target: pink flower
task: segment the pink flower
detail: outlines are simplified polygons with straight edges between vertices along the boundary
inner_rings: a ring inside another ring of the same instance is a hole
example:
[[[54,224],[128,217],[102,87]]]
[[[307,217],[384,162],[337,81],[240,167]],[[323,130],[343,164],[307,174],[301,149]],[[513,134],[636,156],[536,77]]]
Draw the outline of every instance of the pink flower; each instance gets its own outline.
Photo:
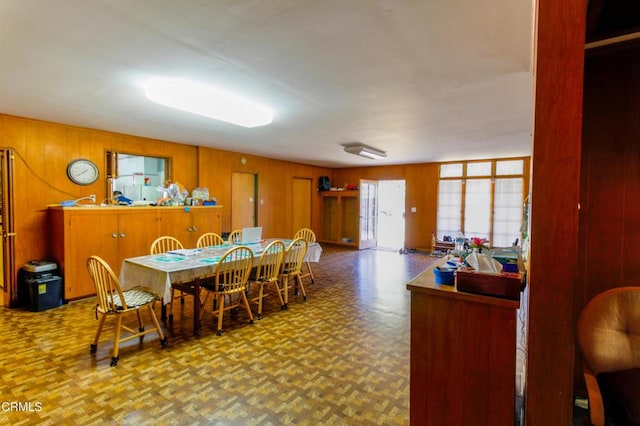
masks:
[[[470,247],[475,248],[483,248],[488,249],[487,243],[488,241],[487,239],[478,237],[472,237],[470,241]]]

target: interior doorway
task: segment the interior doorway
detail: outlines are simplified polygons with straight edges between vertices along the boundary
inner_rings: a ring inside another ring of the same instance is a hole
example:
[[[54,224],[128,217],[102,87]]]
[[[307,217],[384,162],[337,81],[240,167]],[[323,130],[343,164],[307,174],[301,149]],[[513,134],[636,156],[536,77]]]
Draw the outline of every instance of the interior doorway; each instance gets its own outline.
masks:
[[[17,299],[17,284],[14,277],[15,263],[15,238],[13,200],[13,161],[14,159],[12,150],[1,149],[0,152],[0,234],[2,237],[2,244],[0,244],[0,289],[2,293],[0,300],[0,306],[12,306]]]
[[[405,238],[405,207],[406,185],[405,180],[382,180],[378,182],[378,200],[377,227],[378,231],[377,240],[377,247],[385,249],[400,250],[404,248]]]
[[[378,181],[368,180],[361,179],[359,188],[360,206],[359,228],[360,233],[359,244],[359,250],[376,247],[378,243],[378,193]]]
[[[255,200],[257,191],[257,175],[252,173],[234,172],[232,174],[231,199],[231,231],[244,228],[257,226],[256,204]]]

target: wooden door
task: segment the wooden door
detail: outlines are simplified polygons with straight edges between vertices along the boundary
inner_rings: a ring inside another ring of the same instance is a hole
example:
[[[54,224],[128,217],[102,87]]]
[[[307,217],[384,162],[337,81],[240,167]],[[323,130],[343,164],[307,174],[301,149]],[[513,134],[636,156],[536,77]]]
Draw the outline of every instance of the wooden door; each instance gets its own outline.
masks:
[[[378,201],[377,188],[377,181],[360,180],[360,202],[359,249],[365,249],[377,246],[377,205]]]
[[[130,257],[135,257],[149,254],[150,247],[152,243],[159,235],[159,229],[157,219],[157,211],[153,209],[146,211],[142,209],[132,209],[118,214],[118,263],[111,265],[113,270],[118,274],[123,260]]]
[[[101,212],[90,211],[85,214],[77,213],[70,216],[66,224],[68,233],[65,244],[69,244],[68,249],[68,259],[65,259],[64,283],[65,289],[64,299],[74,299],[95,294],[95,287],[88,273],[86,265],[87,258],[92,255],[100,256],[113,267],[119,269],[118,262],[118,220],[116,215],[109,211]]]
[[[0,298],[0,306],[12,306],[17,299],[17,283],[13,272],[15,269],[15,238],[13,200],[13,153],[9,150],[2,150],[0,153],[0,220],[0,234],[2,237],[2,243],[0,246],[0,290],[4,296]]]
[[[257,175],[251,173],[237,172],[232,172],[231,202],[231,231],[248,227],[252,227],[257,225],[256,208],[256,179]]]
[[[191,210],[192,218],[192,239],[192,247],[196,247],[197,239],[202,235],[209,232],[214,232],[221,236],[221,225],[220,208],[214,207],[204,207]]]
[[[294,235],[299,229],[306,228],[311,228],[311,205],[312,183],[311,179],[305,178],[293,178],[293,185],[292,198],[293,202],[292,209],[292,224],[291,235]]]
[[[185,248],[190,248],[193,234],[191,212],[184,209],[167,208],[167,210],[159,211],[158,214],[158,236],[171,236],[179,240]],[[149,252],[150,244],[146,251]],[[195,248],[195,243],[193,245]]]

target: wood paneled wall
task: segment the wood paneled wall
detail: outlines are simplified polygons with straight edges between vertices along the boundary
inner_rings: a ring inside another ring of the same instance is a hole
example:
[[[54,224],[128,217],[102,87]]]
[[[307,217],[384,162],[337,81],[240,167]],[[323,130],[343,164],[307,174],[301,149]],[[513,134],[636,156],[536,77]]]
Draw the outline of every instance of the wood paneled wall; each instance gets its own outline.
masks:
[[[405,248],[425,248],[430,249],[431,245],[432,232],[436,227],[438,179],[439,167],[438,163],[424,163],[418,164],[333,169],[332,186],[341,187],[346,184],[359,185],[360,179],[384,180],[405,180],[406,184],[405,223]],[[411,212],[411,207],[416,207],[416,213]]]
[[[581,185],[581,206],[579,244],[579,267],[575,298],[575,318],[576,322],[582,309],[595,295],[608,289],[621,286],[640,285],[640,263],[637,258],[636,242],[640,241],[640,122],[637,115],[640,110],[640,82],[637,77],[640,73],[640,42],[627,45],[610,47],[588,53],[585,61],[584,104]],[[576,350],[576,388],[582,389],[581,365],[582,359],[580,352]]]
[[[263,227],[263,234],[268,235],[292,236],[296,230],[292,229],[293,193],[293,178],[306,178],[311,179],[314,193],[311,198],[312,206],[312,228],[318,234],[320,227],[320,197],[316,195],[317,182],[320,176],[328,176],[332,173],[329,169],[288,162],[261,157],[206,148],[199,148],[199,181],[209,188],[209,193],[216,197],[218,204],[225,206],[231,206],[231,177],[233,172],[243,172],[256,174],[258,178],[257,212],[259,225]],[[223,231],[231,231],[231,212],[229,208],[225,208],[223,213],[222,224]],[[241,161],[241,157],[246,160],[244,165]]]
[[[247,162],[243,167],[239,161],[242,154],[169,142],[6,115],[0,115],[0,145],[15,152],[14,198],[16,239],[16,271],[31,259],[44,259],[50,257],[47,224],[47,205],[96,193],[98,201],[107,197],[105,177],[106,162],[105,151],[110,150],[142,155],[170,157],[172,179],[181,183],[190,191],[197,186],[206,186],[222,206],[230,206],[231,171],[251,171],[259,174],[259,197],[265,200],[259,211],[259,222],[263,227],[266,235],[292,236],[290,213],[292,206],[291,190],[293,177],[310,177],[316,182],[319,175],[330,175],[329,169],[245,155]],[[65,176],[68,161],[81,157],[94,161],[100,169],[100,179],[91,186],[79,186],[74,184]],[[313,197],[312,220],[315,227],[319,226],[317,197]],[[223,231],[230,227],[230,211],[224,209]],[[12,301],[5,295],[4,305],[15,303],[16,292],[13,288]]]

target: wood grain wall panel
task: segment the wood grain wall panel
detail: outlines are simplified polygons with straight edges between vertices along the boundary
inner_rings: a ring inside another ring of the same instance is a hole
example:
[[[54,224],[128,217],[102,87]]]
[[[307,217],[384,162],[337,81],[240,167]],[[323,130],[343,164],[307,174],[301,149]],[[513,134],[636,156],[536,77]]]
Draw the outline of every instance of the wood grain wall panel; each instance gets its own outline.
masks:
[[[573,307],[578,265],[578,207],[580,191],[580,168],[585,21],[586,17],[586,2],[538,0],[534,71],[534,117],[531,184],[532,189],[530,230],[531,242],[529,269],[529,286],[528,351],[526,385],[526,425],[571,425],[573,416],[573,373],[575,341],[575,328]]]
[[[0,114],[0,144],[15,151],[15,186],[16,270],[32,259],[43,259],[50,256],[47,223],[47,205],[92,194],[99,200],[107,198],[105,175],[106,166],[105,152],[109,150],[141,155],[162,156],[170,158],[171,179],[180,183],[190,190],[197,186],[207,186],[222,206],[230,204],[231,171],[254,171],[261,176],[260,194],[266,200],[261,212],[266,223],[265,235],[286,235],[290,233],[291,180],[294,175],[311,178],[315,183],[319,175],[330,175],[330,169],[309,166],[245,155],[248,161],[245,167],[239,163],[243,154],[211,149],[205,149],[173,142],[151,139]],[[81,157],[94,161],[99,167],[100,177],[96,183],[86,186],[75,185],[66,177],[66,168],[69,161]],[[317,230],[319,225],[319,203],[314,199],[313,222]],[[223,226],[230,223],[228,210],[223,209],[226,215],[223,219]]]
[[[331,174],[329,169],[238,153],[207,148],[200,148],[199,156],[201,163],[199,178],[201,185],[208,187],[211,195],[217,198],[218,204],[225,205],[230,205],[231,199],[231,172],[246,172],[258,174],[258,222],[263,228],[263,235],[274,236],[291,237],[291,227],[293,203],[292,182],[293,177],[310,178],[313,182],[317,182],[319,176]],[[319,231],[319,202],[318,197],[312,197],[312,226],[315,231]],[[230,231],[231,223],[231,213],[228,208],[223,210],[222,227],[223,231]],[[241,163],[241,158],[245,158],[246,164]]]
[[[581,193],[582,210],[580,219],[579,270],[579,279],[576,291],[574,318],[576,322],[581,311],[594,296],[610,288],[637,284],[640,280],[640,266],[634,248],[640,237],[640,155],[640,125],[636,115],[640,108],[640,84],[637,80],[640,70],[640,44],[632,44],[625,46],[616,46],[588,53],[585,63]],[[578,393],[585,394],[581,371],[582,355],[576,350],[574,387]]]
[[[332,186],[341,186],[345,184],[359,184],[360,179],[385,180],[399,180],[404,179],[406,183],[405,224],[405,248],[431,248],[431,232],[436,226],[437,202],[437,186],[439,165],[435,163],[418,164],[383,166],[348,168],[335,169],[333,173]],[[416,207],[416,213],[411,213],[410,207]]]

